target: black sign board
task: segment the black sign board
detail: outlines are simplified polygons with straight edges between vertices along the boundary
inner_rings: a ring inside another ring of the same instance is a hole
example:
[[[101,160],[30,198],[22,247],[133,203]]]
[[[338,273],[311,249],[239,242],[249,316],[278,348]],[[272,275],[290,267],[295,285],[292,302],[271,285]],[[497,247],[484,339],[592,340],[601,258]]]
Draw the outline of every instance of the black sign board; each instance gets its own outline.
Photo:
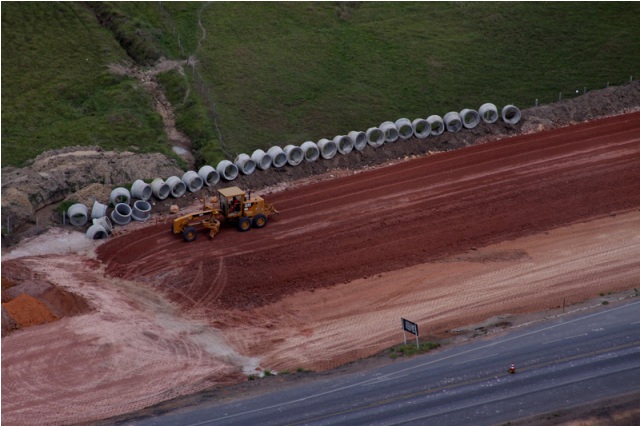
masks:
[[[417,324],[403,318],[402,319],[401,317],[403,330],[411,333],[417,336],[419,335],[418,329],[418,325]]]

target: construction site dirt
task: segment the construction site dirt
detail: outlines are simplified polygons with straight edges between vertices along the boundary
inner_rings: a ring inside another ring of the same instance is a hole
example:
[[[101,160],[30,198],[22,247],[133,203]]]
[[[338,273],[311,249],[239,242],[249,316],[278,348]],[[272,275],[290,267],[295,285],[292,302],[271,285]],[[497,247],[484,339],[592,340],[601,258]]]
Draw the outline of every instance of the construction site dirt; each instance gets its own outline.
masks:
[[[250,374],[303,370],[324,371],[374,355],[402,341],[401,316],[421,325],[421,340],[467,338],[499,324],[521,324],[534,313],[576,309],[579,304],[597,297],[612,300],[637,286],[640,273],[640,113],[636,112],[509,138],[360,171],[335,172],[308,182],[268,188],[258,192],[279,210],[264,228],[241,233],[226,223],[212,241],[203,229],[190,244],[170,232],[170,221],[149,223],[101,243],[83,241],[79,249],[69,232],[57,229],[24,244],[45,245],[44,238],[59,242],[38,255],[20,255],[18,251],[3,255],[3,271],[30,271],[30,279],[41,279],[82,297],[89,307],[81,314],[13,332],[2,340],[2,415],[7,424],[37,423],[45,411],[50,423],[87,422],[128,413],[179,396],[247,380]]]

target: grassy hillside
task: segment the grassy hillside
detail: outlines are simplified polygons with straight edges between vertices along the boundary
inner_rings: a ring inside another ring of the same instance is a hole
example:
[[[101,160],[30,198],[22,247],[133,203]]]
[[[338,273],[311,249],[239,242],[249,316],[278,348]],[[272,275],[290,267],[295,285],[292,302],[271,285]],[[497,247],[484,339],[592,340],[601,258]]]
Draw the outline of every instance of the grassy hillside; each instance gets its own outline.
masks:
[[[575,94],[575,90],[603,88],[607,83],[620,84],[640,75],[640,3],[522,3],[288,2],[284,3],[196,2],[140,2],[94,3],[50,3],[2,2],[2,165],[20,165],[44,150],[67,145],[96,144],[109,149],[129,149],[132,145],[143,151],[170,152],[159,117],[153,110],[149,95],[132,79],[108,73],[107,64],[133,59],[144,67],[159,58],[184,59],[193,56],[199,65],[183,74],[173,71],[157,76],[176,110],[178,127],[190,136],[199,152],[199,162],[214,164],[226,156],[274,145],[296,144],[366,128],[400,117],[414,118],[480,106],[483,102],[512,103],[526,109],[538,98],[541,104],[556,101],[559,92]]]

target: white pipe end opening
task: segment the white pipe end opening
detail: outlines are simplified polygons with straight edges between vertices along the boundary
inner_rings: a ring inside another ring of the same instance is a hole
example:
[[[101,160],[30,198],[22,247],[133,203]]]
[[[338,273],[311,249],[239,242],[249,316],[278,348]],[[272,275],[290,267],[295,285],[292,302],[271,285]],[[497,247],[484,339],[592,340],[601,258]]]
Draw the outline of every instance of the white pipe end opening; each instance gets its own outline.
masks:
[[[106,216],[108,207],[107,205],[99,203],[96,199],[94,202],[91,211],[91,218],[94,219],[100,218]]]
[[[351,139],[354,148],[358,151],[362,151],[366,146],[368,142],[367,135],[365,132],[359,131],[350,131],[348,134],[349,139]]]
[[[122,187],[118,187],[113,190],[110,195],[110,200],[111,204],[115,205],[121,203],[130,204],[131,196],[130,191]]]
[[[255,163],[257,167],[261,170],[268,170],[271,166],[273,161],[271,156],[267,153],[265,153],[262,149],[257,149],[252,153],[251,158]]]
[[[123,203],[118,203],[115,207],[111,214],[111,218],[114,223],[120,225],[124,225],[128,224],[131,220],[131,215],[132,211],[131,207],[127,204]]]
[[[317,144],[318,148],[323,159],[330,159],[334,157],[338,151],[336,143],[334,141],[323,138],[318,141]]]
[[[296,166],[300,164],[305,158],[305,154],[303,150],[299,147],[294,145],[285,145],[284,151],[287,156],[287,160],[288,164],[292,166]]]
[[[427,121],[430,127],[430,134],[434,136],[439,136],[445,131],[445,127],[444,123],[443,118],[438,115],[432,115],[427,118]]]
[[[410,138],[413,136],[414,132],[413,128],[412,123],[409,119],[405,118],[400,118],[394,123],[397,130],[400,138],[405,140]]]
[[[339,153],[343,155],[349,154],[354,148],[354,143],[348,136],[344,135],[334,136],[333,141],[336,146]]]
[[[203,179],[194,171],[187,171],[182,177],[182,181],[190,192],[197,192],[203,187],[204,183]]]
[[[412,121],[412,125],[413,131],[414,136],[421,139],[427,138],[431,132],[431,128],[427,120],[421,118],[417,118]]]
[[[274,146],[268,149],[267,153],[271,158],[273,167],[280,168],[287,164],[288,160],[287,154],[285,153],[283,149],[278,146]]]
[[[167,198],[171,193],[171,189],[169,185],[161,178],[157,178],[152,181],[151,186],[153,195],[159,200],[163,200]]]
[[[152,190],[151,186],[142,180],[138,178],[133,184],[131,188],[131,196],[138,199],[145,200],[145,201],[150,199],[152,195]]]
[[[497,108],[494,104],[490,103],[486,103],[481,105],[478,111],[480,116],[484,123],[488,124],[492,124],[496,122],[499,117]]]
[[[516,124],[520,121],[521,117],[521,111],[516,106],[512,105],[505,105],[502,110],[502,118],[505,123],[510,124]]]
[[[256,161],[252,160],[250,156],[244,153],[241,153],[235,158],[234,163],[237,167],[239,171],[245,175],[250,175],[255,171],[256,167]]]
[[[170,188],[170,194],[173,198],[177,198],[181,197],[185,194],[187,189],[185,184],[179,177],[175,176],[170,176],[166,182]]]
[[[475,128],[480,122],[480,115],[478,111],[471,109],[463,109],[459,114],[461,118],[462,123],[465,128],[470,129]]]
[[[372,127],[366,130],[366,135],[369,146],[370,145],[373,147],[378,147],[385,143],[385,134],[380,128],[376,127]]]
[[[100,239],[104,239],[108,238],[108,234],[106,230],[101,225],[97,224],[93,224],[87,229],[86,234],[85,234],[87,238],[96,240]]]
[[[392,143],[396,141],[399,137],[398,130],[393,122],[387,121],[382,123],[379,127],[383,132],[385,137],[385,143]]]
[[[458,112],[452,111],[446,114],[443,118],[444,123],[448,132],[456,133],[460,131],[463,127],[462,120]]]
[[[204,185],[208,187],[214,186],[219,182],[220,178],[219,174],[212,166],[208,165],[204,165],[198,170],[198,174],[203,181]]]
[[[227,181],[231,181],[237,178],[239,172],[238,168],[235,164],[228,160],[223,160],[218,163],[216,170],[220,176]]]
[[[88,219],[88,209],[86,205],[79,203],[70,206],[67,211],[68,217],[69,215],[71,225],[76,226],[83,226],[87,223]]]
[[[320,152],[317,144],[311,141],[305,141],[300,147],[304,155],[304,160],[307,162],[313,162],[317,160],[320,156]]]

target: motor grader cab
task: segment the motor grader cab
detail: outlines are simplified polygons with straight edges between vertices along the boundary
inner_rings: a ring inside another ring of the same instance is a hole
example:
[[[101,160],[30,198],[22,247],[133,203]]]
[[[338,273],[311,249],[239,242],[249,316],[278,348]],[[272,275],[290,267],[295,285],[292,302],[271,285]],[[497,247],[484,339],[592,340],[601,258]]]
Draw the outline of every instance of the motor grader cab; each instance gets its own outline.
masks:
[[[260,228],[266,226],[268,218],[271,214],[278,213],[276,209],[259,196],[251,194],[251,191],[245,191],[237,187],[231,187],[218,190],[219,208],[206,205],[206,200],[203,204],[203,210],[174,219],[171,230],[175,234],[182,234],[184,240],[189,242],[195,240],[197,236],[197,226],[200,225],[209,230],[209,237],[213,238],[220,230],[220,222],[217,217],[222,216],[226,221],[237,226],[240,231],[249,231],[251,227]]]

